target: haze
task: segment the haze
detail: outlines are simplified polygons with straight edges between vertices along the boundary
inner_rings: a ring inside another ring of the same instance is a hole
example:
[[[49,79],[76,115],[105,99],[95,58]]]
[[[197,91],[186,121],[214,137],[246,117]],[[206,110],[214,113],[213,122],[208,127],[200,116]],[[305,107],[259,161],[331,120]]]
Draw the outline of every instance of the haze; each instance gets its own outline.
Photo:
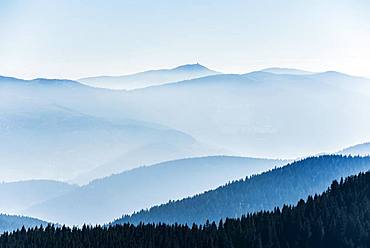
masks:
[[[40,77],[77,79],[83,77],[102,75],[119,75],[159,68],[169,68],[178,65],[198,62],[218,71],[232,73],[242,73],[273,66],[297,68],[313,71],[335,70],[350,74],[370,77],[368,66],[370,62],[370,15],[370,3],[366,1],[339,1],[335,0],[291,1],[286,0],[276,1],[266,0],[258,1],[162,1],[139,0],[135,1],[89,1],[3,0],[0,4],[0,75],[5,75],[28,79]]]

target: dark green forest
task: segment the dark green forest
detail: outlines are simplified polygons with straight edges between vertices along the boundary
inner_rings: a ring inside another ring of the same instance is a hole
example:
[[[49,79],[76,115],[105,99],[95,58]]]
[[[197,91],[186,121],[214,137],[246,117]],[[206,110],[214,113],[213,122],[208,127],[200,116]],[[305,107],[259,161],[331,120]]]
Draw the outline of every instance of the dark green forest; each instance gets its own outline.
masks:
[[[170,224],[178,223],[191,225],[192,223],[203,224],[208,220],[216,222],[227,217],[238,218],[245,214],[266,210],[272,210],[276,207],[281,207],[285,204],[289,205],[295,204],[301,199],[305,199],[310,195],[319,194],[326,190],[330,185],[333,180],[337,180],[353,175],[370,170],[370,157],[350,157],[335,155],[325,155],[327,156],[313,157],[291,163],[286,166],[238,181],[229,184],[196,196],[177,201],[173,201],[162,205],[153,207],[148,210],[144,210],[130,216],[126,216],[112,223],[132,223],[137,224],[141,222],[146,223],[158,223],[160,222]]]
[[[0,238],[0,247],[56,247],[79,247],[102,248],[106,247],[149,248],[222,248],[234,248],[249,247],[254,248],[303,247],[370,247],[370,173],[367,172],[338,181],[333,181],[329,189],[321,195],[310,196],[306,201],[300,200],[295,207],[286,205],[281,208],[276,208],[272,211],[265,211],[247,215],[237,219],[226,219],[217,223],[213,222],[202,225],[192,225],[140,224],[136,226],[131,224],[118,225],[105,227],[97,226],[93,227],[85,226],[80,229],[74,228],[49,226],[45,228],[22,229],[11,233],[5,233]]]

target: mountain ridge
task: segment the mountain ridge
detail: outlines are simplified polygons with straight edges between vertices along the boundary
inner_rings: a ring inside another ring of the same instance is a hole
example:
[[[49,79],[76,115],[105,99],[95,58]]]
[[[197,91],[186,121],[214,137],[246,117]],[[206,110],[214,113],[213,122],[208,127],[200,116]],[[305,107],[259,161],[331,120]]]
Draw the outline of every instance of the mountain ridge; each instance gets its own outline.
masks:
[[[370,157],[348,157],[336,155],[327,155],[323,156],[307,158],[302,160],[293,162],[283,167],[264,172],[261,174],[227,184],[210,191],[180,200],[173,201],[134,213],[115,220],[112,224],[116,224],[131,223],[135,224],[142,223],[163,223],[170,224],[177,223],[181,224],[204,223],[208,220],[211,221],[218,221],[225,218],[237,218],[244,214],[260,211],[272,210],[275,207],[292,204],[303,198],[322,192],[329,186],[332,181],[338,179],[370,170]]]
[[[179,199],[202,192],[247,175],[253,174],[284,165],[287,161],[227,156],[209,156],[205,157],[190,158],[164,162],[137,168],[107,177],[94,180],[88,184],[62,196],[32,206],[23,213],[54,222],[70,224],[97,223],[105,223],[124,213],[128,213],[173,199]]]
[[[0,85],[1,83],[5,84],[11,82],[9,83],[13,83],[15,82],[19,84],[19,83],[23,83],[30,86],[44,85],[47,86],[64,86],[85,87],[89,87],[89,86],[82,84],[77,81],[68,79],[54,79],[42,78],[28,79],[30,80],[15,78],[17,77],[0,76]]]
[[[29,217],[25,216],[13,215],[4,214],[0,214],[0,235],[4,232],[10,232],[14,231],[19,230],[23,227],[28,228],[32,228],[38,226],[39,228],[42,224],[45,228],[49,223],[36,218]]]
[[[198,64],[187,64],[185,65],[181,65],[174,68],[168,69],[161,69],[144,71],[132,74],[123,75],[115,76],[100,76],[90,77],[78,79],[79,82],[92,86],[102,88],[106,88],[126,90],[131,90],[156,85],[161,85],[166,83],[180,81],[186,79],[191,79],[211,75],[221,74],[202,65]]]
[[[281,207],[276,207],[270,211],[264,211],[243,215],[238,218],[229,218],[216,222],[208,221],[200,225],[166,224],[161,223],[157,224],[151,223],[147,224],[139,223],[138,225],[128,224],[108,226],[85,226],[81,228],[57,227],[50,226],[44,229],[33,228],[27,231],[23,230],[0,236],[0,246],[8,247],[27,246],[30,239],[36,247],[43,246],[63,248],[72,243],[77,243],[84,247],[99,248],[120,246],[130,248],[144,247],[151,248],[171,248],[175,247],[182,248],[207,247],[218,248],[240,248],[249,247],[253,248],[270,247],[289,247],[293,248],[310,247],[368,247],[370,236],[370,197],[370,172],[367,172],[332,181],[329,187],[319,194],[311,195],[290,205],[285,204]]]
[[[114,171],[105,171],[97,176],[103,176],[138,166],[144,163],[154,163],[189,156],[204,155],[214,149],[209,146],[200,142],[191,135],[163,124],[151,122],[145,118],[133,118],[125,113],[123,101],[125,94],[119,91],[92,88],[88,86],[78,87],[63,87],[59,81],[51,81],[44,79],[40,81],[24,81],[15,79],[11,81],[4,79],[0,85],[0,135],[2,139],[0,146],[0,166],[2,172],[0,180],[9,181],[16,181],[34,178],[45,178],[66,181],[73,179],[102,165],[117,162],[113,168],[105,167]],[[145,154],[145,148],[156,143],[155,151]],[[123,155],[128,153],[132,155],[127,161]],[[173,144],[173,150],[169,153],[168,144]],[[86,178],[87,182],[94,178]],[[131,151],[138,151],[135,155]],[[161,148],[161,143],[166,145]]]
[[[313,74],[316,72],[311,72],[309,71],[292,68],[278,67],[270,67],[260,70],[260,71],[272,73],[277,74],[282,74],[299,75],[306,75]]]
[[[126,74],[120,75],[111,75],[113,76],[107,75],[99,75],[95,76],[83,77],[79,79],[75,80],[77,81],[85,79],[88,79],[100,77],[108,77],[106,78],[115,77],[123,77],[137,75],[145,73],[159,72],[163,71],[167,71],[186,70],[204,70],[211,71],[217,73],[221,73],[208,68],[198,63],[195,64],[185,64],[170,68],[164,69],[153,69],[145,70],[133,73]]]
[[[0,183],[0,199],[3,199],[0,202],[0,213],[2,212],[10,214],[20,214],[26,209],[34,205],[56,197],[60,196],[69,192],[78,188],[76,187],[78,186],[58,181],[38,179],[31,180],[27,180],[10,182],[6,182]]]
[[[366,142],[364,143],[363,143],[351,146],[341,150],[341,151],[338,152],[338,154],[357,156],[369,156],[370,154],[370,142]]]

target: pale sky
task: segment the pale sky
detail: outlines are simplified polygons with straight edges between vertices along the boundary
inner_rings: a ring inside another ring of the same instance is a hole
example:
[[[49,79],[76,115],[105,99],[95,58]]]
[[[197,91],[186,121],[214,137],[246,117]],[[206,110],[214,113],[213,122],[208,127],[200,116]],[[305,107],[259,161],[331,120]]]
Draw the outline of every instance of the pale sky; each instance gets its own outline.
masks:
[[[150,69],[174,67],[183,64],[198,62],[214,70],[233,73],[243,73],[267,67],[291,67],[315,71],[335,70],[355,75],[370,77],[370,1],[330,0],[189,0],[180,1],[146,0],[99,0],[0,0],[0,75],[28,78],[42,77],[74,79],[87,76],[104,75],[121,75]]]

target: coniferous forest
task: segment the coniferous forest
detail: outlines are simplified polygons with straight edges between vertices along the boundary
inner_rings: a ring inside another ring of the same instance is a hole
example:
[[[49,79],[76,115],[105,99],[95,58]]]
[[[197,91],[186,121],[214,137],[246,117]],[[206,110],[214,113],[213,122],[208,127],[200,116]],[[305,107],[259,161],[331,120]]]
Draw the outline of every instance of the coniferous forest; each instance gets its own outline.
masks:
[[[329,189],[321,195],[310,196],[306,201],[300,200],[296,206],[283,206],[281,209],[277,208],[270,212],[266,211],[247,215],[237,219],[226,219],[217,223],[213,222],[202,225],[191,225],[142,224],[136,225],[128,224],[105,227],[98,226],[92,227],[84,225],[81,229],[75,228],[49,226],[45,228],[22,229],[11,233],[5,233],[0,238],[0,247],[72,247],[136,247],[164,247],[178,248],[197,247],[212,248],[221,247],[225,248],[254,247],[260,248],[279,247],[370,247],[370,171],[338,181],[333,181]]]
[[[314,157],[308,158],[294,162],[283,167],[274,169],[270,171],[241,180],[233,182],[202,194],[176,201],[172,201],[168,203],[153,207],[148,210],[143,210],[129,216],[117,220],[112,224],[134,223],[132,224],[147,223],[187,224],[190,225],[193,223],[202,224],[208,220],[217,222],[221,219],[230,218],[236,218],[240,217],[244,214],[267,210],[271,211],[276,207],[281,207],[284,205],[294,205],[301,199],[306,199],[309,195],[320,194],[328,188],[333,180],[338,180],[353,175],[370,170],[370,157],[357,157],[334,155],[326,155],[324,156]]]

